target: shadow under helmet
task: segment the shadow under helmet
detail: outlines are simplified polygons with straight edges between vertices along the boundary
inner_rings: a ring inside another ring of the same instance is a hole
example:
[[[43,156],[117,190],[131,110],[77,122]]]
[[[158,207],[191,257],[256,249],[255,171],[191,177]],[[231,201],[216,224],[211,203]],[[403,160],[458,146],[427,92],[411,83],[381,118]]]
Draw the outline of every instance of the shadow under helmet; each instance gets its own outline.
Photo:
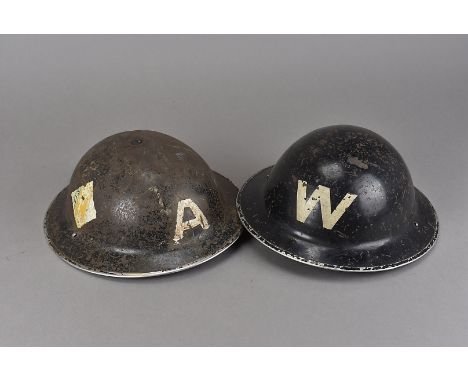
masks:
[[[164,134],[152,131],[130,131],[113,135],[99,142],[84,155],[76,167],[69,184],[54,200],[46,213],[45,224],[46,236],[54,250],[63,260],[80,269],[98,274],[121,277],[146,277],[175,272],[201,264],[224,251],[240,236],[241,228],[235,207],[236,187],[226,178],[212,171],[202,158],[188,146],[176,139]]]
[[[266,246],[291,259],[310,265],[339,271],[380,271],[399,267],[420,258],[434,245],[438,232],[438,220],[434,209],[428,199],[414,186],[409,172],[399,153],[385,140],[374,132],[358,127],[345,125],[325,127],[314,131],[303,137],[289,147],[274,166],[266,168],[249,179],[242,188],[237,197],[237,207],[241,221],[249,232]]]

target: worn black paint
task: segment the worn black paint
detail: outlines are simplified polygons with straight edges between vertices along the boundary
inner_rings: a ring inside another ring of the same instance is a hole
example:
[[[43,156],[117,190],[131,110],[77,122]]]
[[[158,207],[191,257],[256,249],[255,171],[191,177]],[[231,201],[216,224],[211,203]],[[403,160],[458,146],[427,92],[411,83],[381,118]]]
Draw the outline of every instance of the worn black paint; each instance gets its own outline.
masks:
[[[242,223],[256,238],[272,249],[290,258],[307,264],[330,269],[348,271],[376,271],[394,268],[415,260],[432,248],[438,233],[438,223],[436,213],[427,198],[413,186],[410,174],[401,156],[386,140],[369,130],[353,126],[332,126],[313,131],[296,142],[284,153],[275,166],[264,169],[249,179],[238,194],[237,205]],[[307,199],[318,185],[331,188],[332,211],[347,193],[359,195],[331,230],[323,228],[319,203],[303,224],[296,220],[296,200],[298,180],[307,181]]]
[[[127,277],[142,277],[174,272],[197,265],[217,255],[233,243],[240,235],[241,227],[235,207],[236,187],[227,179],[211,170],[199,155],[188,146],[174,138],[154,131],[130,131],[108,137],[91,148],[79,162],[71,178],[69,186],[60,192],[49,208],[45,220],[45,231],[50,244],[59,256],[69,263],[83,270],[105,275]],[[184,237],[177,244],[174,240],[178,201],[191,198],[204,213],[210,225],[205,231],[199,227],[184,231]],[[94,183],[94,202],[97,213],[96,218],[78,229],[74,219],[71,196],[71,192],[91,181]]]

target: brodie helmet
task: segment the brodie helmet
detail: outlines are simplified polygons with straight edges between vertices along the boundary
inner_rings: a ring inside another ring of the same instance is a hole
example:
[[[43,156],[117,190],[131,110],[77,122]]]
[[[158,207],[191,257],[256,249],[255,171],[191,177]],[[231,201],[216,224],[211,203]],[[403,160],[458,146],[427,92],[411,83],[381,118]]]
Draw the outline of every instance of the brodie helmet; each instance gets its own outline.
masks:
[[[176,139],[164,134],[152,131],[129,131],[110,136],[92,147],[82,158],[75,169],[68,186],[55,198],[46,214],[45,231],[50,244],[61,258],[72,265],[83,270],[104,275],[122,277],[145,277],[180,271],[200,264],[223,252],[240,236],[241,227],[235,207],[236,187],[226,178],[212,171],[200,156],[188,146]]]
[[[237,197],[237,206],[241,221],[249,232],[266,246],[291,259],[314,266],[341,271],[382,271],[402,266],[419,258],[433,246],[438,233],[438,220],[434,209],[428,199],[413,185],[410,174],[401,156],[386,140],[369,130],[353,126],[332,126],[313,131],[290,146],[276,164],[259,172],[245,183]]]

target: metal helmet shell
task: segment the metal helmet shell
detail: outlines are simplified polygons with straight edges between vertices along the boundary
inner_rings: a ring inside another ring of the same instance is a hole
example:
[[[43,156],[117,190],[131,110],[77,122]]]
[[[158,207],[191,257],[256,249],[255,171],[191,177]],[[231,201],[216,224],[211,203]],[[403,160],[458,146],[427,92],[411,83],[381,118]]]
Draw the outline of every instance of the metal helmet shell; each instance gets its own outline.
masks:
[[[87,271],[104,275],[126,277],[143,277],[175,272],[198,265],[216,256],[232,244],[240,235],[241,227],[235,207],[236,187],[227,179],[211,170],[202,158],[188,146],[176,139],[164,134],[152,131],[129,131],[110,136],[92,147],[82,158],[76,167],[69,184],[52,203],[45,217],[45,231],[50,244],[59,256],[72,265]]]
[[[343,125],[326,127],[316,130],[303,137],[288,148],[275,165],[262,170],[247,181],[238,194],[237,207],[242,222],[248,231],[265,245],[285,256],[313,266],[344,271],[380,271],[398,267],[418,259],[432,247],[438,234],[438,223],[436,213],[428,199],[414,186],[409,172],[402,158],[392,145],[374,132],[360,127]]]

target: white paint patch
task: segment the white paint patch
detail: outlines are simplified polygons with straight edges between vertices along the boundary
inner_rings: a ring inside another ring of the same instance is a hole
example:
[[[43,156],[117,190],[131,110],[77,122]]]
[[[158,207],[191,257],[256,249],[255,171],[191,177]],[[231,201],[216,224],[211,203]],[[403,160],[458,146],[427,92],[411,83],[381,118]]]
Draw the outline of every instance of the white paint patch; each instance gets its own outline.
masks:
[[[177,213],[177,217],[175,233],[173,240],[177,243],[182,239],[184,235],[184,231],[199,226],[206,231],[210,226],[207,219],[203,213],[197,205],[190,199],[185,199],[178,202]],[[188,221],[183,221],[184,212],[185,208],[189,208],[192,212],[195,217]]]
[[[314,191],[309,199],[306,198],[307,182],[298,179],[296,217],[298,221],[304,223],[319,201],[320,202],[323,227],[327,229],[331,230],[347,209],[357,197],[357,195],[348,193],[346,195],[340,202],[334,211],[331,211],[330,188],[320,185]]]
[[[95,219],[96,219],[96,212],[94,204],[93,195],[93,181],[86,183],[86,186],[81,186],[77,189],[71,193],[71,196],[73,207],[74,216],[77,227],[80,228],[87,223]]]

